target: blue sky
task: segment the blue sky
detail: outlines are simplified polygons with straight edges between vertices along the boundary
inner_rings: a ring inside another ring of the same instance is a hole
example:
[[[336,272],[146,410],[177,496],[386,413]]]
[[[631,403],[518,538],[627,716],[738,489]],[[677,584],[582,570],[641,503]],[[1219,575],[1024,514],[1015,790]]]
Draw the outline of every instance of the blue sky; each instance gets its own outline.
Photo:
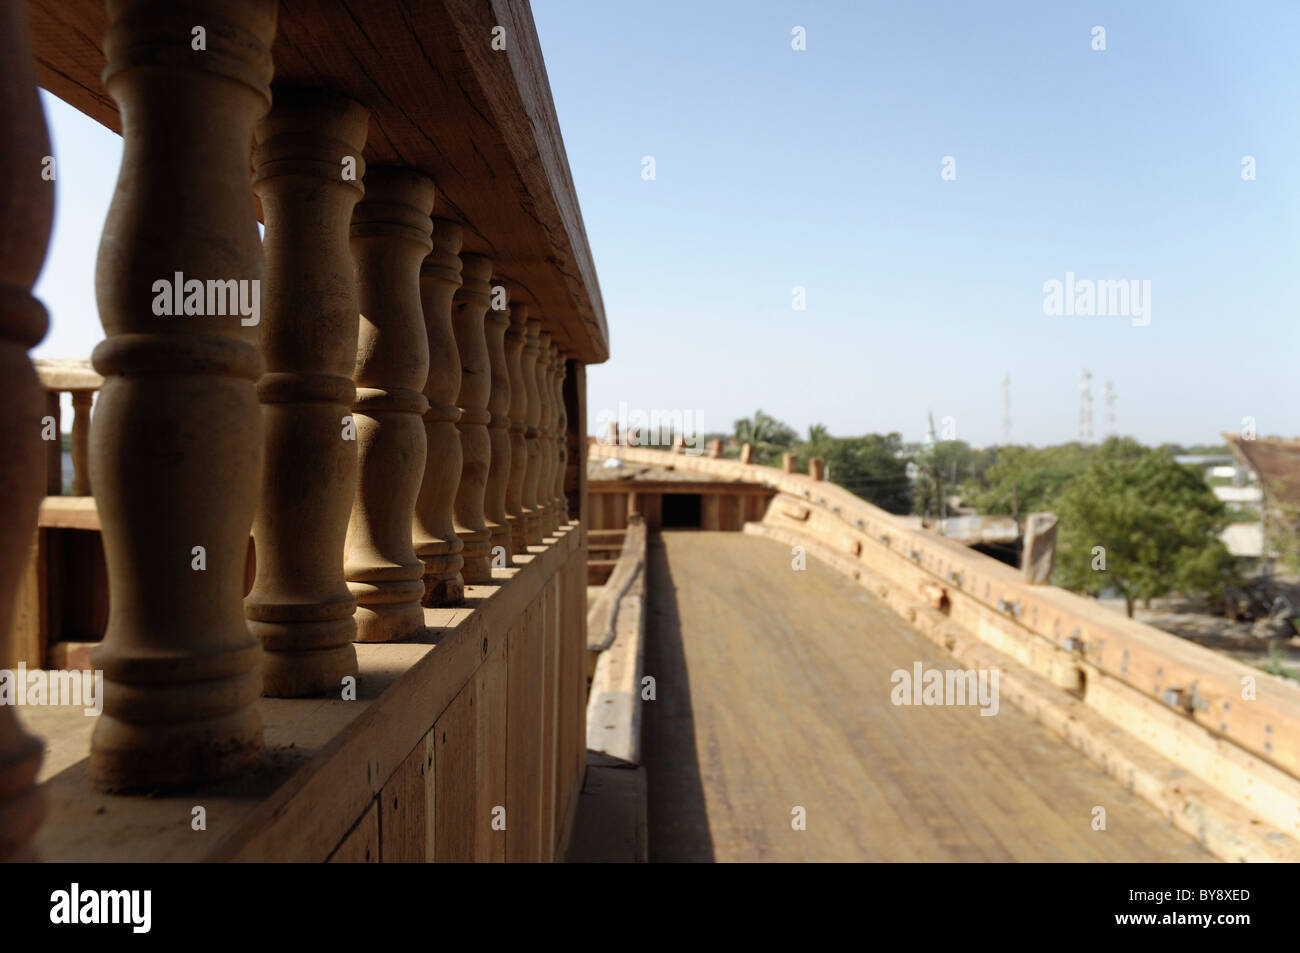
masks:
[[[694,2],[641,4],[535,0],[533,10],[610,322],[613,358],[589,371],[589,419],[615,408],[696,410],[711,431],[761,407],[801,429],[820,421],[837,434],[898,430],[919,439],[927,412],[954,418],[958,437],[980,444],[1002,439],[1002,375],[1011,374],[1013,440],[1040,444],[1073,439],[1077,427],[1079,374],[1093,372],[1094,431],[1104,430],[1103,381],[1115,381],[1119,430],[1149,442],[1203,442],[1253,416],[1261,434],[1300,434],[1300,337],[1294,275],[1300,263],[1300,3],[1241,3]],[[37,289],[54,317],[42,356],[86,356],[101,335],[93,302],[93,261],[121,150],[116,137],[46,96],[58,167],[59,204],[50,258]],[[1078,279],[1151,281],[1151,322],[1141,328],[1118,316],[1046,316],[1042,285],[1069,272]],[[807,50],[790,49],[794,26],[806,28]],[[1258,178],[1243,182],[1240,162],[1254,156]],[[793,287],[806,288],[807,310],[792,309]],[[944,156],[955,157],[956,180],[940,178]],[[1096,24],[1106,28],[1106,50],[1091,49]],[[642,157],[654,156],[656,179],[642,178]]]

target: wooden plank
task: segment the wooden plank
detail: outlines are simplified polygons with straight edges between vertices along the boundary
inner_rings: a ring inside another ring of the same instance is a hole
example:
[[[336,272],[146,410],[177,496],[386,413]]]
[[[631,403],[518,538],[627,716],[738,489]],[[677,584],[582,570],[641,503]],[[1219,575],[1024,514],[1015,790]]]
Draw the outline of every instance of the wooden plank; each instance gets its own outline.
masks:
[[[728,495],[747,498],[766,498],[774,495],[775,491],[758,483],[746,483],[733,480],[693,480],[686,476],[671,479],[621,478],[589,480],[589,492],[593,495],[612,495],[633,490],[646,493],[669,493],[715,495]],[[674,461],[684,459],[684,455],[671,455]],[[673,469],[679,469],[674,462]]]
[[[438,719],[432,732],[436,749],[434,771],[434,860],[438,862],[470,862],[475,861],[479,803],[477,795],[478,722],[475,708],[477,685],[475,680],[470,680]]]
[[[93,368],[89,360],[84,358],[58,359],[36,358],[32,362],[42,386],[47,391],[95,391],[103,387],[104,379]],[[33,3],[28,5],[35,7],[39,5]]]
[[[506,839],[509,822],[506,785],[507,701],[508,682],[505,645],[499,647],[483,662],[476,675],[477,719],[477,761],[476,860],[483,862],[500,862],[506,860]],[[502,829],[496,819],[499,815],[507,826]]]
[[[585,648],[594,651],[603,651],[612,642],[619,601],[632,583],[643,572],[646,552],[646,528],[643,522],[637,518],[630,526],[625,535],[624,543],[617,560],[613,561],[612,571],[604,581],[602,592],[587,614],[587,630],[593,640]],[[608,560],[588,560],[588,568],[607,565]],[[589,571],[587,584],[591,584],[591,575]]]
[[[331,863],[379,863],[380,855],[379,828],[379,815],[377,803],[372,802],[370,806],[344,838],[327,860]]]
[[[566,859],[576,863],[644,863],[647,858],[646,795],[646,774],[644,768],[627,768],[596,763],[588,767],[586,784],[580,794],[580,802],[574,834]]]
[[[561,722],[559,727],[561,746],[561,817],[566,816],[571,802],[578,773],[576,769],[580,757],[579,746],[586,747],[581,733],[582,705],[585,683],[585,597],[583,588],[574,584],[582,570],[582,564],[575,555],[562,571],[561,584],[563,594],[562,617]]]
[[[501,644],[549,578],[578,550],[580,534],[570,527],[550,546],[521,559],[521,567],[504,571],[502,586],[474,587],[470,607],[425,611],[429,632],[424,642],[358,645],[358,699],[260,699],[268,753],[266,769],[250,779],[173,796],[137,797],[98,795],[89,790],[85,771],[89,737],[95,721],[76,710],[45,707],[24,709],[25,727],[48,742],[40,779],[49,783],[50,819],[37,834],[36,845],[42,856],[53,861],[122,860],[140,861],[231,860],[320,861],[326,858],[378,794],[383,785],[475,673],[483,659],[483,640],[488,639],[488,654]],[[187,816],[197,794],[209,808],[208,837],[192,838],[188,825],[174,824],[175,811]]]
[[[538,851],[540,861],[550,861],[553,857],[555,838],[556,770],[557,766],[556,731],[558,700],[558,641],[559,629],[557,618],[558,600],[556,584],[559,580],[553,577],[541,601],[541,624],[539,628],[542,650],[540,673],[542,678],[542,709],[540,743],[542,758],[540,819]]]
[[[1180,751],[1176,762],[1136,737],[1158,712],[1156,703],[1098,671],[1089,672],[1088,696],[1102,695],[1112,707],[1107,718],[1098,713],[1098,700],[1080,701],[914,597],[905,589],[852,562],[840,552],[807,535],[766,525],[749,527],[749,534],[777,540],[786,548],[796,543],[805,545],[809,554],[832,566],[870,592],[881,595],[886,605],[969,669],[999,670],[1001,694],[1162,813],[1173,825],[1198,840],[1208,851],[1227,861],[1300,861],[1300,842],[1266,820],[1220,793],[1221,783],[1213,787],[1181,766],[1197,762]],[[1158,833],[1143,825],[1130,825],[1123,840],[1145,852],[1158,845]],[[1009,762],[1026,756],[1023,747],[1000,745],[997,770],[1023,776],[1023,768]],[[1066,849],[1060,843],[1043,843],[1041,860],[1100,859],[1080,855],[1081,845]],[[1250,756],[1223,741],[1223,767]],[[1266,776],[1258,778],[1260,798],[1274,797]]]
[[[380,810],[380,859],[384,862],[431,862],[434,858],[435,779],[435,754],[434,735],[430,731],[411,752],[385,784],[378,799]]]
[[[575,802],[585,773],[586,755],[585,735],[586,729],[585,717],[587,694],[587,684],[585,660],[587,639],[584,588],[581,567],[587,555],[581,549],[570,561],[570,589],[569,605],[574,617],[572,621],[572,643],[578,657],[574,663],[574,684],[572,702],[575,716],[572,776],[575,787],[573,798]]]
[[[541,757],[539,742],[541,705],[540,692],[541,685],[535,650],[537,640],[533,638],[538,612],[537,605],[530,605],[511,628],[508,637],[507,662],[508,697],[507,732],[507,811],[509,819],[507,830],[507,860],[514,862],[535,861],[539,812]]]
[[[645,705],[650,860],[821,861],[957,861],[1043,859],[1041,844],[1048,841],[1070,860],[1208,861],[1209,857],[1192,839],[1166,825],[1160,814],[1008,703],[987,718],[974,706],[894,705],[887,674],[894,670],[952,668],[953,659],[849,580],[811,559],[805,572],[791,573],[789,547],[734,533],[665,533],[650,547],[648,591],[660,611],[649,613],[646,669],[658,675],[658,699]],[[1091,808],[1103,804],[1116,836],[1091,829]],[[983,757],[991,750],[1012,752],[1010,766]],[[804,809],[805,829],[791,824],[797,808]],[[861,690],[872,682],[886,686],[880,691]],[[670,573],[673,587],[656,585]]]
[[[625,764],[636,765],[641,763],[641,724],[642,704],[639,681],[644,670],[645,576],[643,572],[632,580],[619,598],[614,636],[599,658],[593,676],[587,708],[587,729],[586,746],[589,751],[607,755]]]
[[[559,858],[558,850],[568,803],[568,749],[565,736],[566,725],[569,719],[566,691],[567,687],[566,668],[567,653],[564,605],[567,593],[562,570],[554,579],[555,657],[555,706],[553,744],[554,777],[550,818],[549,860]]]
[[[37,529],[31,536],[27,555],[17,588],[8,657],[0,660],[0,668],[12,669],[22,662],[31,667],[38,667],[44,664],[45,629],[44,593],[46,589],[46,564],[42,542],[46,530]]]
[[[644,518],[647,529],[651,531],[659,531],[662,527],[662,495],[658,493],[638,491],[635,493],[636,509]]]
[[[721,495],[717,494],[701,494],[701,529],[708,531],[717,531],[722,530],[720,508]]]
[[[47,496],[42,500],[38,515],[38,525],[42,527],[99,531],[100,524],[94,497],[77,497]]]

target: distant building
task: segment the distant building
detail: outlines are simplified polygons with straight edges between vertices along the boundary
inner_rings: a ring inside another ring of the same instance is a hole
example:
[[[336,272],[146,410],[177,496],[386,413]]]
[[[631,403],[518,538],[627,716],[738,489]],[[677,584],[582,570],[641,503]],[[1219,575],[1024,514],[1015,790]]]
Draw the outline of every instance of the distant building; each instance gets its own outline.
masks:
[[[1253,555],[1260,556],[1263,551],[1263,541],[1267,530],[1287,529],[1293,532],[1300,532],[1300,441],[1277,438],[1261,438],[1247,439],[1238,435],[1223,434],[1239,468],[1249,472],[1249,481],[1234,481],[1234,486],[1218,486],[1216,490],[1229,491],[1229,496],[1219,496],[1227,502],[1254,507],[1260,514],[1258,528],[1252,534],[1240,529],[1237,533],[1243,542],[1248,535],[1258,540],[1258,549]],[[1277,555],[1270,550],[1269,556]]]

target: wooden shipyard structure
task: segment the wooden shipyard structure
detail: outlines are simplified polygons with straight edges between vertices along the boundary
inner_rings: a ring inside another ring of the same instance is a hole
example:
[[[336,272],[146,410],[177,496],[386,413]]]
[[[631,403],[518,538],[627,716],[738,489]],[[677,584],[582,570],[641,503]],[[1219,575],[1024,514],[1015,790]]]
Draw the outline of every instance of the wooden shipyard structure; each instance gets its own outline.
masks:
[[[69,643],[96,641],[88,663],[104,673],[103,715],[87,719],[66,708],[0,709],[0,854],[54,859],[549,860],[556,855],[583,770],[585,613],[585,365],[608,358],[606,318],[529,8],[516,0],[349,5],[268,0],[64,0],[4,4],[0,28],[4,149],[0,386],[10,451],[0,462],[2,660],[37,667],[69,658]],[[48,496],[47,394],[25,353],[44,336],[46,313],[29,292],[44,258],[55,184],[41,175],[49,149],[36,84],[124,137],[123,163],[93,273],[105,338],[93,349],[93,370],[42,369],[49,395],[72,390],[78,413],[73,438],[79,496]],[[260,313],[211,306],[213,289],[245,292],[256,281]],[[207,835],[193,838],[171,813],[196,800],[207,807]],[[95,594],[93,568],[101,539],[106,590]],[[157,281],[187,303],[172,314]],[[97,388],[93,429],[82,417]]]
[[[732,461],[717,442],[700,454],[588,438],[587,367],[610,358],[610,333],[531,13],[525,0],[437,0],[347,5],[319,0],[20,0],[0,6],[0,422],[8,447],[0,459],[0,859],[66,861],[1041,860],[1300,860],[1300,687],[1051,586],[1033,574],[874,507],[829,480],[822,460],[762,467],[747,443]],[[31,291],[46,257],[55,186],[38,85],[123,137],[123,158],[93,273],[104,339],[85,343],[91,360],[32,361],[49,319]],[[930,703],[920,690],[925,671],[993,679],[996,698]],[[70,689],[79,671],[102,677],[101,713],[86,698],[34,698],[14,673]],[[71,479],[62,476],[61,394],[72,402]],[[892,690],[916,672],[915,697]]]

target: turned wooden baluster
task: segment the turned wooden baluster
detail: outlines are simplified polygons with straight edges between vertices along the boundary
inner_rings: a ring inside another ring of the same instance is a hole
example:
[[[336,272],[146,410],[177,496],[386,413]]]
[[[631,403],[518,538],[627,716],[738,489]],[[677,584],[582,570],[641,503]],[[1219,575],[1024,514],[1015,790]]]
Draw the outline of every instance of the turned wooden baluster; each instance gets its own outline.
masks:
[[[70,392],[74,415],[71,437],[71,458],[73,466],[73,479],[71,489],[71,496],[89,496],[92,492],[89,468],[89,437],[94,397],[94,391],[86,390],[74,390]]]
[[[251,631],[263,644],[263,693],[285,698],[340,691],[343,677],[357,675],[355,603],[344,576],[343,549],[356,486],[357,454],[356,428],[351,418],[359,318],[353,264],[349,250],[349,225],[354,206],[364,192],[361,181],[369,112],[349,99],[323,92],[276,88],[274,109],[257,127],[258,145],[254,155],[254,188],[265,214],[266,283],[261,337],[268,370],[259,383],[266,452],[260,504],[254,522],[256,581],[244,604]]]
[[[509,435],[511,456],[506,498],[507,519],[510,530],[512,554],[525,554],[527,550],[523,498],[527,456],[525,437],[527,409],[527,397],[522,369],[522,363],[528,308],[526,304],[512,300],[510,304],[510,324],[505,336],[505,350],[511,389]]]
[[[489,532],[493,565],[504,568],[513,564],[510,529],[507,518],[506,504],[507,486],[510,474],[511,454],[509,427],[509,413],[511,397],[510,382],[505,353],[504,336],[510,322],[508,304],[500,299],[501,307],[489,307],[486,317],[485,335],[490,367],[491,387],[488,401],[490,461],[485,494],[485,519]],[[498,291],[494,288],[493,306],[498,303]],[[505,286],[497,286],[503,294]]]
[[[557,377],[556,362],[559,349],[553,342],[547,352],[542,381],[545,387],[546,399],[547,429],[545,443],[547,458],[547,468],[545,480],[545,496],[547,507],[547,519],[548,535],[554,536],[559,525],[559,509],[554,490],[559,464],[559,449],[557,440],[559,409],[557,404],[555,386]]]
[[[491,260],[481,255],[462,254],[463,283],[454,300],[453,324],[461,365],[461,384],[457,403],[462,413],[456,427],[460,431],[463,460],[454,506],[455,530],[463,542],[463,575],[466,584],[483,584],[491,582],[490,531],[485,518],[484,506],[491,451],[487,425],[491,418],[488,407],[492,381],[485,331],[485,315],[490,304]]]
[[[423,635],[424,563],[415,555],[412,533],[415,505],[424,475],[426,452],[424,416],[430,404],[422,392],[428,381],[429,354],[420,283],[421,264],[432,248],[430,218],[435,196],[434,182],[420,173],[399,167],[371,167],[365,177],[365,197],[356,205],[350,230],[352,254],[356,262],[360,310],[360,331],[354,380],[357,388],[354,409],[359,467],[356,497],[347,531],[345,573],[357,604],[357,639],[369,643],[417,638]]]
[[[456,405],[461,379],[460,358],[452,326],[453,296],[462,283],[460,251],[463,237],[459,224],[436,218],[433,223],[433,249],[422,265],[420,282],[430,361],[424,393],[431,406],[424,418],[427,448],[426,464],[417,503],[413,530],[415,551],[424,564],[424,606],[436,607],[454,605],[464,600],[462,541],[455,533],[453,509],[462,467],[461,437],[456,425],[461,413]]]
[[[0,280],[0,430],[5,436],[6,452],[0,455],[0,610],[0,659],[7,659],[16,588],[28,553],[45,482],[42,420],[45,414],[45,394],[26,352],[44,337],[48,324],[45,309],[30,293],[44,260],[52,220],[53,185],[40,175],[50,146],[36,89],[28,41],[25,3],[0,4],[0,140],[5,144],[0,156]],[[0,859],[33,859],[28,843],[41,821],[45,807],[43,790],[34,784],[44,751],[40,741],[22,730],[12,705],[0,705]]]
[[[555,440],[557,460],[554,487],[555,509],[558,526],[566,526],[569,521],[567,496],[565,492],[565,481],[568,457],[567,442],[567,412],[564,400],[563,385],[566,373],[566,361],[564,353],[557,348],[554,378],[554,399],[556,411]]]
[[[551,491],[553,480],[555,457],[553,441],[553,426],[554,410],[549,380],[553,349],[551,331],[542,331],[539,337],[539,351],[536,369],[536,378],[540,407],[540,413],[538,429],[539,461],[538,488],[536,498],[542,537],[550,537],[554,531],[554,502]]]
[[[269,108],[277,4],[272,0],[234,4],[201,0],[178,7],[160,0],[109,0],[104,84],[119,106],[124,143],[121,170],[100,245],[96,274],[98,306],[107,338],[95,348],[92,362],[104,379],[91,438],[91,467],[108,571],[110,612],[104,641],[92,652],[92,664],[105,673],[104,710],[94,729],[88,770],[93,785],[120,789],[198,781],[233,774],[259,759],[262,751],[260,645],[246,627],[243,600],[249,532],[258,495],[263,453],[262,423],[256,387],[265,365],[258,347],[263,260],[248,166],[254,124]],[[235,282],[240,302],[214,302],[210,282]],[[191,27],[205,25],[207,51],[190,49]],[[171,305],[181,289],[187,294],[181,314]]]
[[[528,318],[525,327],[525,341],[521,357],[521,370],[524,381],[526,397],[525,418],[525,443],[526,465],[522,496],[526,545],[540,545],[543,539],[541,519],[542,512],[538,505],[538,494],[541,458],[539,426],[542,412],[537,383],[537,366],[539,354],[540,319]]]

